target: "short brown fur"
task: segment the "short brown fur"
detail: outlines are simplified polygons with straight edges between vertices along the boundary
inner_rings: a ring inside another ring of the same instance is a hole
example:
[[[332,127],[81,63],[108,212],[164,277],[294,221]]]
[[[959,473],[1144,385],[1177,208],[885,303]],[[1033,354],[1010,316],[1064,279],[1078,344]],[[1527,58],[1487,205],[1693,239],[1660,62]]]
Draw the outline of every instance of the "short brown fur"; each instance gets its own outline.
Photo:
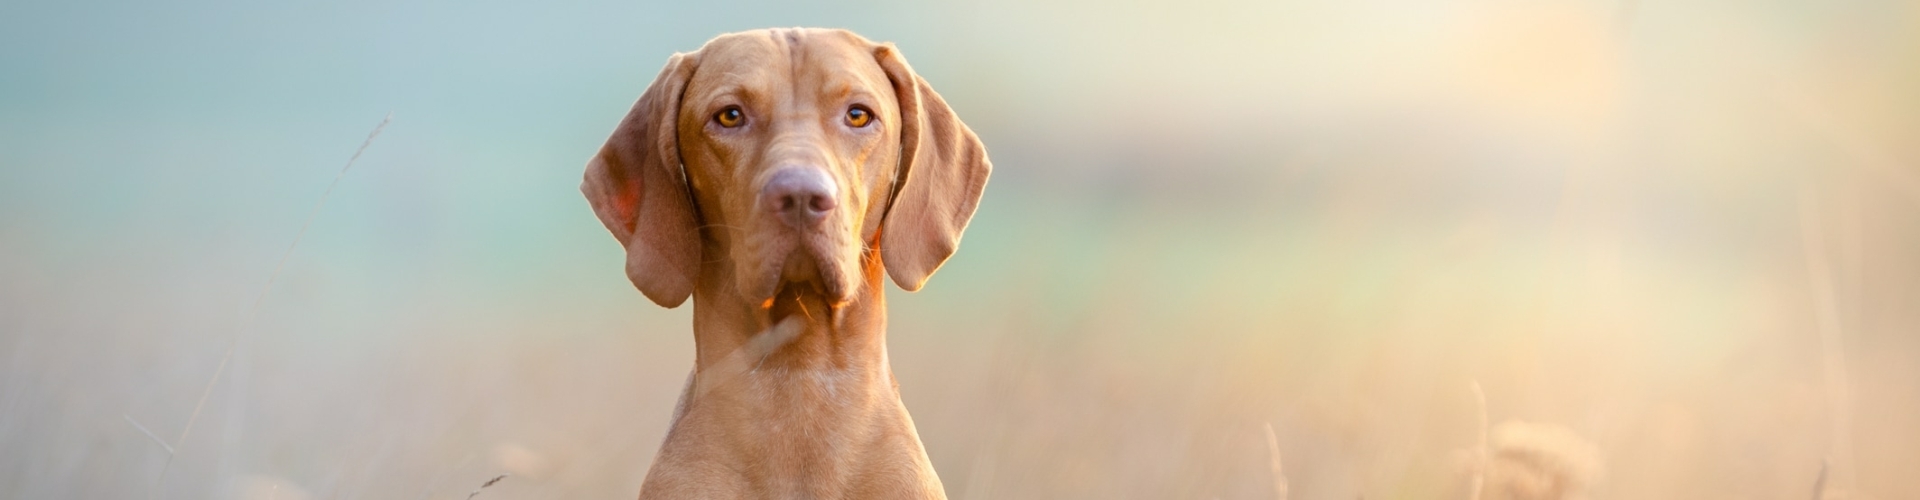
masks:
[[[916,290],[954,252],[992,169],[980,141],[893,48],[842,30],[776,29],[722,35],[693,53],[675,54],[588,166],[582,189],[600,219],[628,251],[628,277],[649,299],[667,308],[693,298],[696,365],[669,433],[643,485],[640,498],[944,498],[944,492],[901,401],[886,357],[883,273],[909,291]],[[819,169],[831,177],[835,206],[818,225],[801,228],[773,217],[763,195],[773,174],[794,168]],[[845,118],[850,107],[866,107],[875,121],[860,128]],[[742,125],[722,126],[715,114],[730,108],[742,110]]]

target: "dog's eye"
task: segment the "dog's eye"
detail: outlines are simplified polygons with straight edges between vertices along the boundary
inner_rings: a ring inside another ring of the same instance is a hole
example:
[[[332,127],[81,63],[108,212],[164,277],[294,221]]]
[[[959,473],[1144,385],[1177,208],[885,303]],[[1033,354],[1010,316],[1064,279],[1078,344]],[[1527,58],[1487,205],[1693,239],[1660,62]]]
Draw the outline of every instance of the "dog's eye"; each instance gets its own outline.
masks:
[[[858,128],[867,126],[872,119],[872,113],[867,109],[861,106],[855,106],[849,108],[846,114],[846,123],[850,126]]]
[[[732,128],[740,126],[744,121],[744,115],[738,107],[729,107],[720,111],[714,115],[714,120],[723,127]]]

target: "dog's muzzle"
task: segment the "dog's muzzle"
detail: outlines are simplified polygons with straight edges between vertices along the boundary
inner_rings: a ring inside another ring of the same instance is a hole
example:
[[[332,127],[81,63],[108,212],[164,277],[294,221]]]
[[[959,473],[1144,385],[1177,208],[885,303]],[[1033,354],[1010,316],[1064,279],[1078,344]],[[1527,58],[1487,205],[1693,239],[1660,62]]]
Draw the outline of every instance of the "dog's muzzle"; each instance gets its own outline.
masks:
[[[795,230],[807,231],[819,228],[832,210],[837,206],[837,184],[823,169],[808,167],[781,167],[769,180],[761,192],[761,206],[770,211],[784,223]]]

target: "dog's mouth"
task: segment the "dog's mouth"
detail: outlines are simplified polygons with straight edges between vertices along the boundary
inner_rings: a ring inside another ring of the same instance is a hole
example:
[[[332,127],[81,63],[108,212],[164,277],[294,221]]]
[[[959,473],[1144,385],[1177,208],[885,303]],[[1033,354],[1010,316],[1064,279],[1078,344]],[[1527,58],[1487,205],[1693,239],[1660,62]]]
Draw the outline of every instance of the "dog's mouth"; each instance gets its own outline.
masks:
[[[762,305],[766,312],[766,325],[777,325],[792,317],[798,316],[806,323],[812,323],[814,318],[828,311],[820,310],[822,302],[816,289],[801,283],[783,283],[773,297],[767,299]]]
[[[805,315],[809,321],[827,318],[846,298],[845,286],[841,280],[831,278],[839,271],[839,266],[828,259],[818,257],[816,253],[802,249],[797,249],[790,253],[775,273],[773,286],[761,301],[761,306],[767,313],[768,324],[776,324],[786,318],[796,314]]]

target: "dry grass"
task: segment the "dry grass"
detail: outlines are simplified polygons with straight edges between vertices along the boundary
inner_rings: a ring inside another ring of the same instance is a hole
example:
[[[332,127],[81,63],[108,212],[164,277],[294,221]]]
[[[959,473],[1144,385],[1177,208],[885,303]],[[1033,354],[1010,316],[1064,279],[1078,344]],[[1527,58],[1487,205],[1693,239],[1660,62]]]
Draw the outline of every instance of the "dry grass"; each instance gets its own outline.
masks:
[[[469,500],[479,495],[485,489],[493,486],[510,475],[503,474],[494,477],[484,482],[477,488],[472,491],[466,498]]]
[[[266,279],[251,305],[241,314],[231,341],[227,345],[212,375],[203,388],[179,435],[172,444],[168,444],[130,416],[123,415],[126,421],[145,434],[166,451],[167,455],[155,476],[148,491],[148,499],[162,498],[161,488],[177,454],[177,449],[185,444],[221,377],[225,374],[233,359],[234,355],[249,332],[250,321],[257,312],[283,270],[321,210],[341,180],[371,144],[391,121],[392,113],[388,113],[366,137],[318,198],[276,266]]]
[[[1288,496],[1288,484],[1283,469],[1281,456],[1277,439],[1271,424],[1263,424],[1269,454],[1274,493],[1274,499],[1279,500],[1286,500]]]
[[[1556,425],[1510,421],[1504,422],[1494,429],[1489,456],[1478,465],[1476,473],[1485,476],[1485,498],[1493,500],[1581,500],[1601,480],[1604,469],[1597,447],[1570,430]]]
[[[1257,13],[1175,4],[1089,9],[1020,2],[981,5],[976,16],[901,5],[902,16],[961,24],[877,23],[926,37],[917,63],[993,149],[997,175],[960,251],[921,294],[891,294],[888,354],[919,431],[953,498],[1512,499],[1807,498],[1920,498],[1920,306],[1919,144],[1912,23],[1876,3],[1798,7],[1671,2],[1602,4],[1502,2],[1432,5],[1413,18],[1363,3],[1236,3]],[[455,499],[479,483],[489,498],[621,498],[636,492],[684,386],[694,350],[687,311],[652,308],[619,273],[620,255],[577,196],[578,164],[635,89],[589,98],[582,88],[624,78],[593,71],[685,46],[604,44],[598,33],[577,41],[621,46],[617,53],[541,58],[539,68],[586,76],[475,81],[471,94],[424,87],[394,95],[441,95],[444,107],[381,139],[383,144],[341,189],[322,222],[285,240],[335,159],[248,176],[292,155],[270,147],[222,157],[227,127],[179,133],[146,148],[70,122],[67,142],[0,148],[33,170],[0,169],[0,242],[0,498]],[[311,128],[277,136],[276,148],[311,142]]]

